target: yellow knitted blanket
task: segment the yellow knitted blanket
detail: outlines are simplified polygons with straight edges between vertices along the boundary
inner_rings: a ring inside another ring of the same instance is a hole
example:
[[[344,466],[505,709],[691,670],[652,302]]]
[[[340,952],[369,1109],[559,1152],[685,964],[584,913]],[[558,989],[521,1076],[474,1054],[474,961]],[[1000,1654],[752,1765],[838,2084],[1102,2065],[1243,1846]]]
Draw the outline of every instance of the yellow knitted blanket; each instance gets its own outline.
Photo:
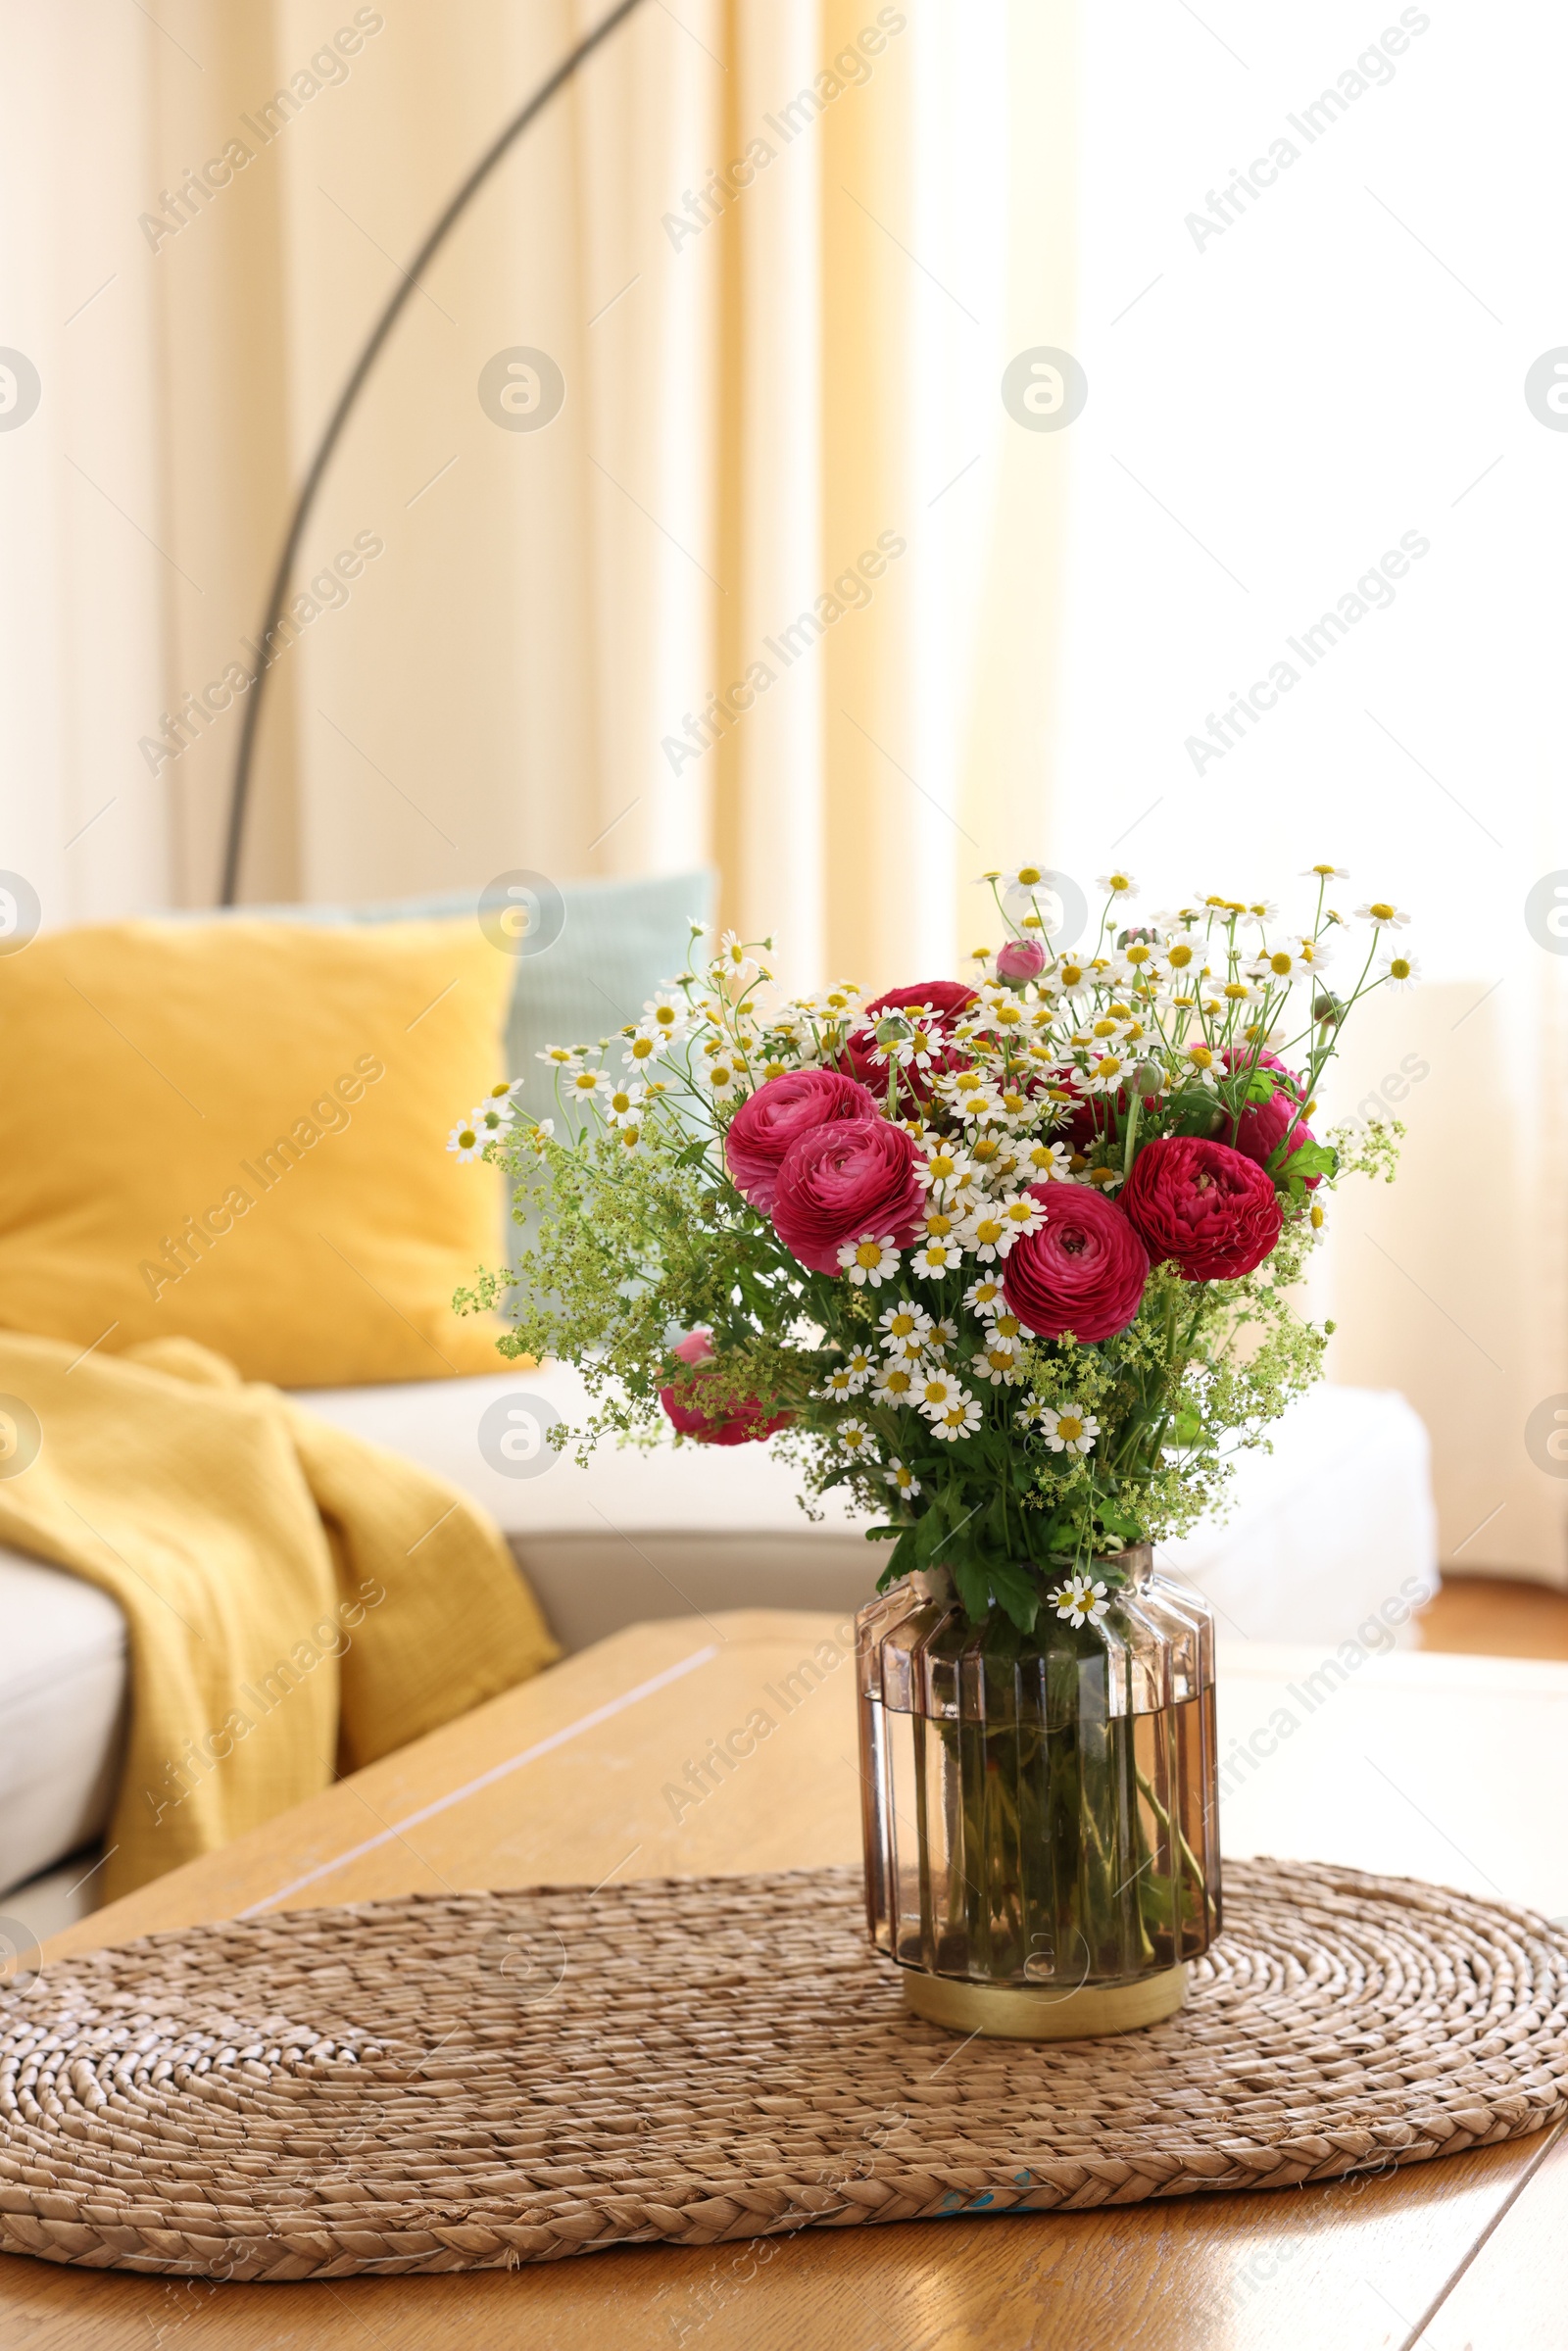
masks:
[[[50,1341],[0,1333],[0,1541],[77,1574],[115,1597],[129,1624],[130,1718],[100,1899],[111,1900],[249,1829],[547,1666],[561,1654],[500,1534],[479,1507],[434,1474],[323,1423],[275,1388],[245,1384],[226,1360],[190,1341],[164,1340],[110,1357]]]

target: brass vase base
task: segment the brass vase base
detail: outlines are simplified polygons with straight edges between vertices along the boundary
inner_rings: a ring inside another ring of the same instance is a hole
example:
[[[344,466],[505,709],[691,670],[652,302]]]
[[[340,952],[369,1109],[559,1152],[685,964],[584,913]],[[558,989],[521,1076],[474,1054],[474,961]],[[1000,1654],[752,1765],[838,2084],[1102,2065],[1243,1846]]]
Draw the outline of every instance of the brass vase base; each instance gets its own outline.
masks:
[[[1141,2029],[1169,2017],[1184,2003],[1187,1986],[1186,1963],[1125,1984],[1088,1985],[1064,1992],[1049,1986],[1021,1987],[942,1977],[911,1969],[903,1970],[906,2003],[919,2017],[956,2033],[1045,2041],[1085,2038]]]

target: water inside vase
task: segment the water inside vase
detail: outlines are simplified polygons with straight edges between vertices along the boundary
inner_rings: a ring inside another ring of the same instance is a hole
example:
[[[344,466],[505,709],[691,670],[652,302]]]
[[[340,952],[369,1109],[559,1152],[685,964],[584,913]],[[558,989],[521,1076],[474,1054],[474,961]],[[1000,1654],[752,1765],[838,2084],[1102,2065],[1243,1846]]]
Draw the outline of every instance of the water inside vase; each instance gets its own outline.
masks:
[[[896,1614],[881,1670],[861,1671],[868,1912],[874,1941],[900,1964],[967,1980],[1059,1987],[1134,1980],[1201,1953],[1220,1927],[1212,1669],[1172,1673],[1169,1652],[1191,1627],[1191,1601],[1147,1589],[1101,1641],[1004,1643],[1003,1657],[987,1654],[984,1637],[937,1609]]]

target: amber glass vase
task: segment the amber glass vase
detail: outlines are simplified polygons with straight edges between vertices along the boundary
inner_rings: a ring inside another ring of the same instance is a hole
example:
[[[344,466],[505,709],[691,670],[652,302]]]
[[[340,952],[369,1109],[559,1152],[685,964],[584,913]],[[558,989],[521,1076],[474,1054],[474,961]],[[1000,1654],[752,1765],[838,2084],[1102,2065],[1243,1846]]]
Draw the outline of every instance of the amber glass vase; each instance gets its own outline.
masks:
[[[1121,1553],[1105,1613],[1074,1627],[1047,1609],[1027,1636],[997,1610],[978,1626],[926,1579],[911,1579],[862,1609],[857,1621],[867,1912],[874,1945],[905,1970],[906,1998],[921,2014],[954,2030],[1036,2038],[1074,2037],[1151,2024],[1181,2005],[1187,1961],[1205,1950],[1220,1925],[1212,1616],[1199,1594],[1155,1572],[1148,1545]]]

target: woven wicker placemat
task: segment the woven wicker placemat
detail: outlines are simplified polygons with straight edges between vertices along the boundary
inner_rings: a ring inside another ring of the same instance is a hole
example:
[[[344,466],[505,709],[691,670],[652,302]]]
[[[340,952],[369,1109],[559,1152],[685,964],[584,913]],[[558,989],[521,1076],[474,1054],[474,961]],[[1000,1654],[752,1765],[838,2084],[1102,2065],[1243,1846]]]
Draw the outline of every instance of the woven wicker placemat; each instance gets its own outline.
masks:
[[[507,2266],[654,2239],[689,2244],[963,2211],[1089,2207],[1203,2190],[1284,2185],[1432,2157],[1539,2131],[1568,2109],[1568,1937],[1530,1914],[1421,1885],[1310,1864],[1227,1864],[1225,1935],[1193,1971],[1188,2006],[1163,2026],[1091,2043],[962,2042],[904,2013],[897,1971],[867,1949],[858,1871],[835,1870],[387,1901],[192,1928],[50,1965],[34,1985],[0,1998],[0,2247],[62,2262],[264,2280]]]

